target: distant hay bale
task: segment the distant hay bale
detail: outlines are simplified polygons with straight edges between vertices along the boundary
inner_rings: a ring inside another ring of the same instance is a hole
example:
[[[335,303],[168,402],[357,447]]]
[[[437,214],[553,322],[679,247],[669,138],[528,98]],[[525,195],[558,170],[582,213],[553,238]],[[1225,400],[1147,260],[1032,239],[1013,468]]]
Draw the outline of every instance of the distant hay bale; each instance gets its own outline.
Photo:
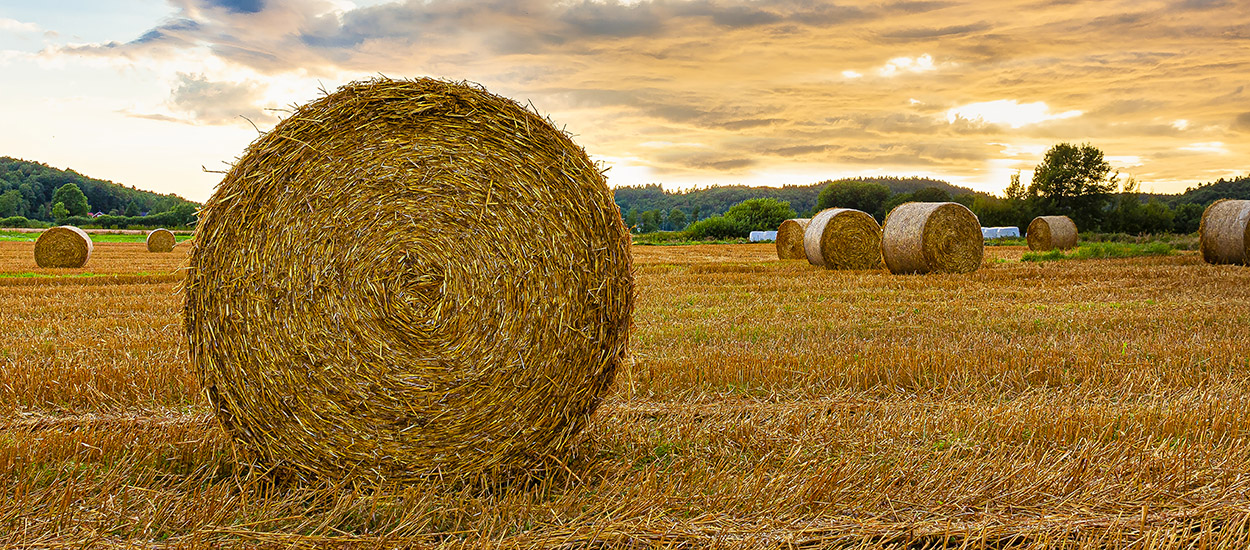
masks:
[[[878,269],[882,268],[881,245],[881,227],[872,216],[859,210],[838,208],[824,209],[811,219],[807,226],[804,237],[804,256],[813,265],[830,269],[849,269],[853,270]]]
[[[1233,264],[1250,265],[1250,200],[1239,200],[1221,199],[1213,203],[1205,209],[1200,226],[1201,251],[1205,261],[1214,264]]]
[[[1078,237],[1078,231],[1074,222],[1068,216],[1040,216],[1032,220],[1026,231],[1026,241],[1031,251],[1046,251],[1058,249],[1064,250],[1073,248],[1077,245]]]
[[[787,219],[778,226],[775,242],[779,259],[806,259],[804,248],[804,233],[810,219],[806,218]]]
[[[183,312],[191,359],[219,422],[246,458],[309,478],[352,478],[374,482],[514,471],[560,455],[601,402],[626,354],[634,300],[630,237],[601,172],[580,147],[543,117],[477,86],[429,79],[406,81],[378,79],[353,83],[301,107],[248,147],[202,210],[191,246]]]
[[[885,221],[882,238],[882,252],[886,265],[892,273],[967,273],[977,270],[983,261],[984,245],[979,221],[975,214],[961,204],[951,202],[933,203],[912,202],[900,205],[891,211]]]
[[[93,250],[93,244],[88,234],[79,228],[72,226],[58,226],[43,231],[36,241],[34,251],[35,260],[37,265],[42,268],[79,268],[84,266],[89,259]]]
[[[149,252],[162,253],[172,252],[176,245],[176,240],[175,236],[170,230],[159,228],[149,232],[146,238],[146,245]]]

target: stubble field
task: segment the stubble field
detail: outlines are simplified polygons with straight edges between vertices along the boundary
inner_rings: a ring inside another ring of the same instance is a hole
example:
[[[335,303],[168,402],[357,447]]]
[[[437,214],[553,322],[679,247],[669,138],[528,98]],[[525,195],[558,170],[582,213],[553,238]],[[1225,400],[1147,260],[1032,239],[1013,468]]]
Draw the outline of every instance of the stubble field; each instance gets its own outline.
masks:
[[[796,261],[776,261],[772,245],[634,247],[638,297],[631,361],[593,422],[569,453],[525,477],[437,481],[406,487],[353,487],[349,483],[295,484],[238,461],[208,409],[186,359],[177,282],[186,247],[165,255],[148,254],[141,243],[98,243],[86,270],[41,270],[34,267],[31,242],[0,243],[0,545],[52,547],[119,545],[174,547],[444,546],[449,547],[896,547],[1245,548],[1250,537],[1250,268],[1205,265],[1192,251],[1159,258],[1021,263],[1022,247],[987,247],[987,265],[971,275],[894,276],[884,272],[825,272]]]

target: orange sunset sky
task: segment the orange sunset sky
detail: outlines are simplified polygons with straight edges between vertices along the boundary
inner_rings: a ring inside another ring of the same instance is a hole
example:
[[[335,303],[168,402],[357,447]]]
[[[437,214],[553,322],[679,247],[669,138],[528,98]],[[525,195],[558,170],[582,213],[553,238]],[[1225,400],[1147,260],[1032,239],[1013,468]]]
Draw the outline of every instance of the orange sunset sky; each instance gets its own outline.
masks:
[[[204,201],[221,176],[200,169],[222,170],[257,134],[249,119],[264,131],[289,107],[349,81],[381,74],[393,77],[429,76],[478,82],[493,92],[532,104],[570,132],[592,157],[605,163],[611,185],[660,183],[671,189],[718,184],[781,185],[863,175],[931,176],[986,192],[1000,192],[1017,169],[1026,181],[1048,147],[1060,141],[1089,142],[1103,150],[1114,167],[1141,182],[1144,191],[1172,192],[1250,169],[1250,2],[1243,0],[1109,1],[768,1],[710,0],[538,2],[438,0],[395,2],[328,0],[2,1],[0,9],[0,154],[34,160],[131,185]]]

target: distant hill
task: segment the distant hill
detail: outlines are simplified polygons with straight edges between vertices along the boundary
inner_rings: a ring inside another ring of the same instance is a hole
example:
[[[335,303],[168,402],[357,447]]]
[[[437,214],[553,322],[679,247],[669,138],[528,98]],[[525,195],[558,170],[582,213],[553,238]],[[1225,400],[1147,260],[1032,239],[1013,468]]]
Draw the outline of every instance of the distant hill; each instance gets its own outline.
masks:
[[[754,187],[742,185],[717,186],[679,191],[666,191],[659,184],[619,187],[614,190],[615,201],[624,214],[635,208],[640,212],[657,209],[665,213],[676,207],[688,215],[694,214],[697,208],[699,219],[724,213],[730,207],[744,200],[755,198],[774,198],[786,201],[801,215],[805,215],[815,208],[818,195],[831,181],[827,180],[807,185],[789,185],[781,187]],[[839,181],[858,181],[878,183],[886,186],[894,193],[911,193],[927,187],[933,187],[946,191],[951,197],[965,194],[984,195],[970,189],[954,185],[944,181],[918,177],[899,178],[893,177],[873,177],[869,178],[847,178]]]
[[[1250,175],[1236,177],[1230,180],[1221,179],[1210,183],[1201,185],[1196,188],[1187,189],[1184,193],[1177,195],[1165,195],[1166,199],[1174,205],[1192,203],[1204,206],[1208,205],[1216,200],[1224,198],[1235,199],[1245,199],[1250,200]]]
[[[161,194],[142,190],[108,181],[91,178],[74,171],[57,169],[42,163],[0,156],[0,217],[21,216],[34,220],[52,221],[51,200],[55,191],[66,183],[76,183],[87,198],[90,211],[121,215],[140,212],[157,213],[169,211],[181,204],[199,205],[173,194]]]

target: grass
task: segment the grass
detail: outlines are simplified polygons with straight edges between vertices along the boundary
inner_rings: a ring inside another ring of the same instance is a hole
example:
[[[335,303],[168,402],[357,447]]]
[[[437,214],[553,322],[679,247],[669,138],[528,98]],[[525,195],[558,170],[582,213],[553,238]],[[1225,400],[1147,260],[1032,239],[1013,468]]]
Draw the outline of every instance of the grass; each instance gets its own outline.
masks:
[[[142,243],[146,242],[146,234],[91,233],[88,233],[93,243],[98,242],[125,243]],[[33,242],[38,239],[39,233],[8,231],[0,230],[0,242]],[[187,234],[175,234],[176,242],[183,242],[191,239],[193,235]]]
[[[1139,244],[1119,242],[1100,242],[1080,244],[1074,251],[1066,253],[1060,250],[1052,250],[1044,252],[1027,252],[1021,257],[1021,261],[1036,262],[1067,260],[1083,260],[1129,258],[1143,256],[1167,256],[1175,251],[1172,245],[1165,242],[1158,241],[1145,244]]]
[[[235,459],[187,363],[175,280],[54,279],[48,285],[0,287],[0,502],[0,546],[295,547],[299,546],[560,548],[793,547],[1245,548],[1250,539],[1250,360],[1244,337],[1250,318],[1250,268],[1206,266],[1193,252],[1105,261],[1021,263],[1022,247],[989,247],[984,268],[969,275],[893,276],[883,271],[831,272],[796,261],[776,261],[774,245],[636,247],[637,304],[632,355],[588,429],[544,469],[493,477],[371,489],[338,483],[291,484]],[[89,264],[92,273],[176,275],[186,250],[152,256],[133,243],[102,243]],[[0,272],[28,273],[30,243],[0,243]]]

